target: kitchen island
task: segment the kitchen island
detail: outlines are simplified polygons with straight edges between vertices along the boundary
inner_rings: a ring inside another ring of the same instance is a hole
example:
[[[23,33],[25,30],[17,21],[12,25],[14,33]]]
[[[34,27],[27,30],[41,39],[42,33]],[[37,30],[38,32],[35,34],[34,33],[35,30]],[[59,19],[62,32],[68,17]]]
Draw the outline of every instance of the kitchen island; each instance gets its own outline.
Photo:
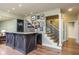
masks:
[[[26,54],[33,50],[37,48],[37,44],[36,40],[37,38],[37,34],[34,32],[26,32],[28,33],[22,32],[6,32],[6,45],[12,47],[12,48],[17,50],[25,54]]]

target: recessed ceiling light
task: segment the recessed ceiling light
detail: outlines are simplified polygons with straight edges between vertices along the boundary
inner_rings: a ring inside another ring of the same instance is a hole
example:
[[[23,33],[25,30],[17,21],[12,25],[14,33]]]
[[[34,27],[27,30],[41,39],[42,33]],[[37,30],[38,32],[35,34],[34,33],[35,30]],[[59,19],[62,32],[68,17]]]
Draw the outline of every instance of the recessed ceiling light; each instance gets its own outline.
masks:
[[[17,5],[20,7],[22,7],[22,4]]]
[[[12,8],[12,10],[15,10],[15,8]]]
[[[72,8],[69,8],[68,10],[69,12],[72,11]]]

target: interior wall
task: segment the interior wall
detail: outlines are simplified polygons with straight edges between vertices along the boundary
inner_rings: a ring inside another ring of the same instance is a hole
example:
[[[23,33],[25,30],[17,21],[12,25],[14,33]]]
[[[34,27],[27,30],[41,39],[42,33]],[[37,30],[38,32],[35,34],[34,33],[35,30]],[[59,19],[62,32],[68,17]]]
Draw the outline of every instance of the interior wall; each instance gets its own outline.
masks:
[[[16,32],[17,27],[16,24],[16,20],[7,20],[5,21],[0,21],[0,30],[6,30],[8,32]]]
[[[59,26],[59,20],[58,15],[54,15],[56,16],[51,16],[47,17],[46,22],[51,25],[54,25],[58,30]]]
[[[0,16],[3,16],[3,18],[0,18],[0,31],[3,30],[5,30],[9,32],[16,32],[16,19],[24,19],[20,16],[17,16],[13,14],[6,12],[0,10]],[[6,18],[7,17],[9,18]]]
[[[77,15],[68,14],[64,13],[62,13],[62,18],[65,23],[69,21],[72,21],[77,20]]]

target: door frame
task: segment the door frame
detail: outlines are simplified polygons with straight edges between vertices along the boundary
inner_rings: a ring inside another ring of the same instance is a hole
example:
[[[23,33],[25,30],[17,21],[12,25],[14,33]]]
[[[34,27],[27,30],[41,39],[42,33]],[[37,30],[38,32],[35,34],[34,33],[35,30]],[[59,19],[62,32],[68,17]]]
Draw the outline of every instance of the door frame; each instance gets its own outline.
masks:
[[[66,30],[65,28],[66,32],[66,40],[68,40],[68,28],[67,23],[72,22],[74,22],[74,26],[76,22],[75,20],[69,20],[71,21],[67,21],[65,22],[66,26]],[[74,27],[75,29],[75,26]],[[75,38],[76,38],[76,37],[75,36]]]
[[[63,42],[67,41],[68,37],[67,36],[67,25],[64,21],[63,26],[63,38],[62,42]]]

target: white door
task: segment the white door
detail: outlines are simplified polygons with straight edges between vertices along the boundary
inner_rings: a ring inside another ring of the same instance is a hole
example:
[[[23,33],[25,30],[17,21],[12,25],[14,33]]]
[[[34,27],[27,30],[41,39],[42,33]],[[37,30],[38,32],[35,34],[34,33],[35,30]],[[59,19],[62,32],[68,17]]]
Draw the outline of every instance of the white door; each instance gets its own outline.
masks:
[[[67,34],[68,38],[75,38],[75,22],[68,22],[67,25]]]

